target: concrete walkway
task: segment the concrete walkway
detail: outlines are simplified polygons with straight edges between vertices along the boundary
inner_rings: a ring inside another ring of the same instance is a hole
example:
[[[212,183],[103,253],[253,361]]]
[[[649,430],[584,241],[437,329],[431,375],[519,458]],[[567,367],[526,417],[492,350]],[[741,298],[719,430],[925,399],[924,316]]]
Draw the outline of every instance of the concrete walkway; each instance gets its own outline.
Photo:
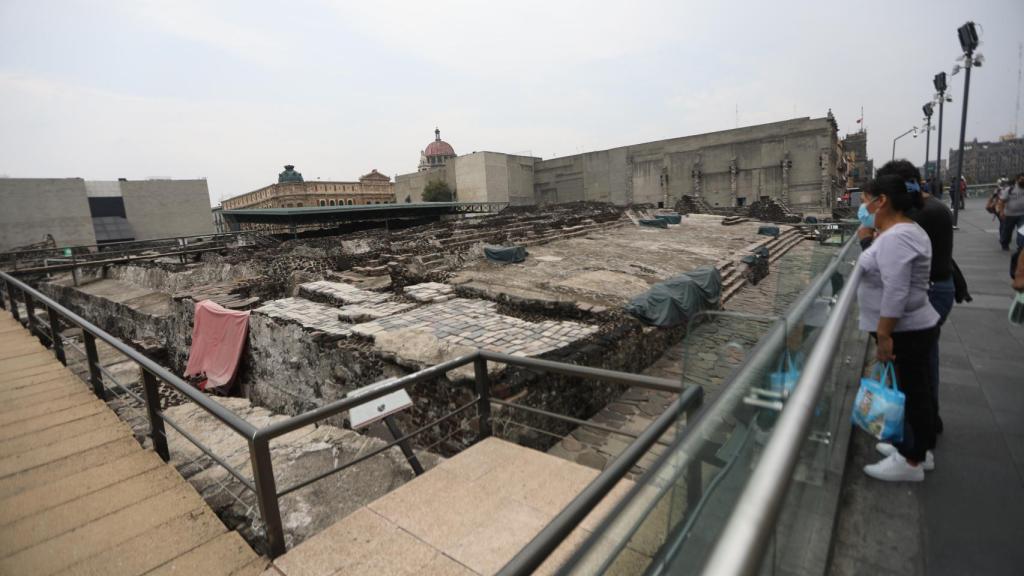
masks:
[[[866,434],[855,433],[832,562],[832,574],[1022,574],[1024,564],[1024,328],[1008,324],[1007,314],[1012,294],[1008,273],[1009,253],[1000,250],[996,237],[998,225],[983,209],[983,200],[971,199],[961,214],[953,254],[967,279],[974,302],[955,306],[941,333],[940,407],[945,429],[935,451],[936,468],[921,484],[888,484],[867,479],[859,468],[878,459]]]
[[[0,311],[0,574],[85,574],[110,575],[161,574],[260,574],[266,565],[235,532],[229,532],[194,490],[178,473],[136,442],[130,429],[82,382],[5,311]]]

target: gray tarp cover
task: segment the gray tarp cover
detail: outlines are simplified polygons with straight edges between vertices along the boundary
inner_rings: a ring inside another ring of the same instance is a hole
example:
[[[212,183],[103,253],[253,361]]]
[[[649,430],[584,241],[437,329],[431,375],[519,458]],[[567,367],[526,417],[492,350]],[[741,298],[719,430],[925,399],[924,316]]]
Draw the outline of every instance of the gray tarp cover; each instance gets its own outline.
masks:
[[[692,271],[656,284],[648,291],[632,299],[626,307],[627,311],[646,323],[662,327],[670,327],[680,325],[702,310],[716,307],[721,295],[721,281],[719,272],[714,266],[702,266]]]
[[[669,224],[681,224],[681,215],[674,213],[672,214],[659,214],[654,217],[657,219],[665,220]]]
[[[664,220],[656,218],[652,219],[640,219],[638,223],[642,226],[646,226],[660,228],[668,228],[668,223]]]
[[[778,226],[760,226],[758,230],[758,235],[766,235],[776,237],[780,235],[780,230]]]
[[[523,262],[527,255],[526,249],[521,246],[513,246],[509,247],[501,246],[485,246],[484,251],[486,258],[490,261],[503,264]]]

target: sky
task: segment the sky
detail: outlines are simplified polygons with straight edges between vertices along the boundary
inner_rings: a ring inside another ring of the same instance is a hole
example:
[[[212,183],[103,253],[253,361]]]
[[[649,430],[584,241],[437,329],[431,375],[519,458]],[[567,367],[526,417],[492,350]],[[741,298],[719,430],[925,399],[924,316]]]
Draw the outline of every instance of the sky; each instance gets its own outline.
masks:
[[[939,71],[950,72],[961,53],[955,29],[968,20],[978,22],[985,64],[972,72],[966,136],[985,141],[1024,127],[1024,118],[1014,121],[1018,97],[1018,49],[1024,38],[1024,0],[957,1],[747,2],[520,0],[514,3],[450,0],[425,2],[296,0],[288,2],[249,0],[0,0],[0,177],[80,177],[88,179],[207,178],[212,203],[273,183],[284,164],[294,164],[307,180],[354,180],[373,169],[392,176],[415,171],[421,150],[432,140],[435,125],[458,154],[484,150],[552,157],[800,117],[823,117],[831,108],[843,135],[857,130],[862,107],[871,155],[878,165],[891,157],[893,138],[922,122],[921,106],[934,96],[931,78]],[[943,131],[943,158],[959,137],[964,73],[951,77]],[[925,137],[899,139],[896,154],[923,164]]]

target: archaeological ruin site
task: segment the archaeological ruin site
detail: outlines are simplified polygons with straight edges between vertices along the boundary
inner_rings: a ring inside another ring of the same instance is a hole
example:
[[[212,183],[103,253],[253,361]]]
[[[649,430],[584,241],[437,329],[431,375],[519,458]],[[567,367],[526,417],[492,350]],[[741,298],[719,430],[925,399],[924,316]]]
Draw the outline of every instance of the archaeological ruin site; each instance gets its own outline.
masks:
[[[67,364],[103,397],[140,442],[165,456],[231,530],[237,530],[257,553],[277,558],[275,567],[300,566],[320,547],[342,547],[342,556],[380,554],[372,542],[347,543],[343,534],[371,534],[396,546],[411,534],[432,548],[419,565],[448,558],[476,573],[495,573],[600,474],[620,465],[625,452],[649,435],[648,448],[634,455],[611,492],[544,564],[552,568],[579,552],[602,518],[644,475],[662,468],[678,431],[718,397],[753,348],[836,256],[838,227],[803,223],[774,203],[715,213],[681,202],[677,210],[579,203],[400,218],[353,217],[341,222],[281,230],[255,230],[176,241],[173,246],[156,241],[77,255],[74,263],[55,266],[39,254],[12,262],[39,291],[177,377],[185,375],[197,329],[197,303],[210,301],[228,311],[249,313],[238,369],[230,383],[200,391],[200,378],[191,378],[187,395],[101,338],[92,338],[71,322],[57,323]],[[728,415],[706,418],[697,468],[688,467],[691,516],[702,492],[732,466],[723,453],[754,425],[756,403],[734,397]],[[615,557],[627,574],[655,560],[656,546],[624,538]],[[50,327],[46,305],[16,303],[9,286],[4,303]],[[357,412],[353,397],[383,387],[390,390],[363,403],[376,416]],[[814,323],[788,327],[794,353]],[[253,430],[269,430],[264,463]],[[202,396],[234,416],[228,417],[195,400]],[[263,498],[269,476],[273,503]],[[515,536],[503,541],[510,522]]]

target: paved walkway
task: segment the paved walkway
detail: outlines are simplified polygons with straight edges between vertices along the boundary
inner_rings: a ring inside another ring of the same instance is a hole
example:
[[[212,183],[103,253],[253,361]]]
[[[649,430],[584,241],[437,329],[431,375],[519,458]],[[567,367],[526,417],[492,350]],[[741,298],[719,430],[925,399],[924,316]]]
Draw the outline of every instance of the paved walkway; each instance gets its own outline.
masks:
[[[125,424],[77,378],[5,311],[0,311],[0,574],[92,574],[101,575],[170,574],[260,574],[267,563],[256,555],[236,532],[229,532],[188,483],[154,453],[143,449]]]
[[[960,215],[960,230],[955,233],[955,257],[967,279],[974,302],[955,306],[941,333],[940,405],[945,428],[935,452],[936,468],[922,484],[887,484],[866,479],[859,467],[878,458],[865,434],[855,433],[832,564],[832,574],[1021,574],[1024,566],[1024,328],[1008,324],[1007,313],[1012,294],[1008,274],[1008,253],[1000,251],[996,236],[997,225],[983,209],[983,200],[970,199]]]

